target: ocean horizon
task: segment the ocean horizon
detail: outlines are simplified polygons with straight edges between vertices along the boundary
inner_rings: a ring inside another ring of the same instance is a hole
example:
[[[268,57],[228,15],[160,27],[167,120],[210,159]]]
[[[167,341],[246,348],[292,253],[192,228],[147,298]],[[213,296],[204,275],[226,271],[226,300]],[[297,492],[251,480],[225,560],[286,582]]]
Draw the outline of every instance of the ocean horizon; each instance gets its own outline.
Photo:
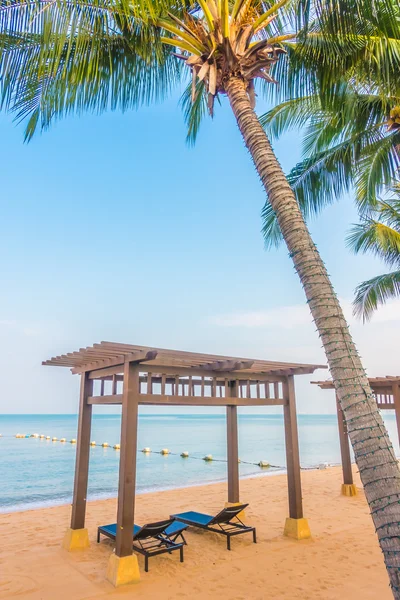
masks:
[[[68,443],[77,436],[78,414],[17,414],[13,415],[0,415],[0,442],[2,482],[0,493],[0,512],[11,512],[69,503],[72,499],[76,444]],[[143,493],[226,481],[226,422],[224,414],[147,414],[139,414],[136,493]],[[238,414],[239,436],[240,477],[268,476],[285,472],[286,466],[283,419],[283,414]],[[119,452],[111,446],[120,443],[120,414],[94,414],[91,437],[97,443],[90,451],[88,500],[116,497],[118,485]],[[302,469],[317,468],[322,462],[331,465],[340,464],[340,451],[336,415],[298,414],[300,457]],[[385,414],[384,418],[397,456],[400,452],[394,414]],[[30,437],[16,438],[17,433],[28,436],[35,434],[57,437],[58,441]],[[258,467],[259,461],[266,461],[272,465],[268,470]],[[214,459],[210,463],[201,459],[210,453]],[[163,457],[160,450],[167,447],[171,453]],[[145,454],[139,450],[149,446],[153,452]],[[183,458],[179,455],[186,450],[190,458]],[[105,448],[100,445],[105,442],[110,446]],[[59,442],[60,438],[66,438],[66,443]]]

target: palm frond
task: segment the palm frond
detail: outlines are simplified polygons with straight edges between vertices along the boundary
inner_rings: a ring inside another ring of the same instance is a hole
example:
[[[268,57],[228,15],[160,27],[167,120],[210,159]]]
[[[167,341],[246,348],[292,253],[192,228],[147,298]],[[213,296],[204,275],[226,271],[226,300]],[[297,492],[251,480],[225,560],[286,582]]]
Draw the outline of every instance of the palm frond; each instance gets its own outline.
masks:
[[[318,214],[327,206],[337,201],[345,191],[350,189],[353,181],[353,164],[347,147],[344,143],[328,152],[321,153],[300,163],[289,173],[287,178],[295,194],[304,218],[308,220]],[[267,201],[262,209],[262,218],[263,222],[262,231],[266,247],[279,245],[282,239],[275,214]]]
[[[195,144],[202,120],[207,115],[207,98],[205,85],[203,81],[198,81],[196,85],[194,101],[192,101],[192,88],[191,84],[188,85],[183,93],[180,101],[187,127],[187,142],[191,145]]]
[[[381,135],[374,141],[365,147],[359,160],[356,179],[357,200],[360,211],[365,211],[376,204],[377,197],[384,187],[389,187],[394,178],[396,178],[400,164],[398,149],[400,142],[400,132],[397,130],[391,134],[386,136]]]
[[[347,245],[356,253],[362,252],[363,253],[370,252],[377,256],[390,266],[396,266],[400,267],[400,232],[390,227],[384,223],[371,219],[364,219],[362,223],[354,225],[347,238]]]
[[[276,106],[265,114],[260,116],[259,120],[261,124],[267,131],[270,138],[278,138],[285,132],[291,129],[304,127],[309,121],[311,115],[317,115],[321,107],[320,101],[318,96],[314,95],[313,96],[293,98]]]
[[[364,322],[369,320],[379,305],[384,304],[387,300],[400,297],[400,270],[396,272],[380,275],[362,283],[355,289],[355,298],[353,304],[353,310],[355,315],[363,319]]]
[[[10,33],[4,30],[0,37],[0,97],[2,107],[13,112],[17,121],[27,120],[26,139],[30,139],[36,130],[48,128],[52,121],[63,116],[88,110],[99,113],[108,109],[119,109],[123,111],[156,101],[165,96],[180,79],[181,69],[180,61],[161,42],[158,30],[153,26],[127,16],[123,2],[115,6],[102,0],[87,4],[79,0],[62,0],[51,4],[40,1],[28,3],[16,0],[6,12],[4,4],[0,9],[0,22],[10,27]]]
[[[396,196],[385,201],[381,201],[379,204],[379,213],[381,220],[387,224],[391,228],[400,233],[400,189]]]
[[[276,214],[271,205],[267,200],[263,208],[261,214],[263,226],[261,231],[263,236],[264,242],[266,249],[269,249],[274,247],[278,247],[283,240],[283,237],[277,219]]]

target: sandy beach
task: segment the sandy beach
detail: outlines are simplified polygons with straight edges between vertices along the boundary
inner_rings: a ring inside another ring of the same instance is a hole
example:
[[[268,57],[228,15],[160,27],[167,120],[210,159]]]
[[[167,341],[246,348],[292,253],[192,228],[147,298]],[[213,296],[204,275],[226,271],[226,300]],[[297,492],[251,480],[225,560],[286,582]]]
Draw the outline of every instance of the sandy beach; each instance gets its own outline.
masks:
[[[367,505],[362,491],[354,498],[340,496],[341,472],[338,467],[320,471],[307,471],[302,474],[304,506],[313,538],[299,542],[282,536],[287,509],[286,476],[261,477],[241,480],[241,500],[250,503],[246,521],[257,527],[258,543],[254,546],[249,535],[233,539],[231,553],[226,550],[225,539],[212,533],[189,530],[187,534],[188,545],[185,549],[185,562],[181,565],[177,555],[162,555],[151,560],[149,574],[144,572],[143,557],[139,556],[141,583],[115,589],[105,579],[106,568],[112,545],[110,539],[96,544],[97,525],[115,522],[116,503],[114,499],[87,503],[87,518],[91,547],[87,550],[68,553],[61,548],[62,535],[69,524],[70,505],[0,515],[1,546],[0,555],[0,598],[23,600],[88,600],[131,597],[142,599],[228,598],[234,600],[262,600],[266,598],[332,600],[341,598],[390,600],[391,595],[381,553],[374,532]],[[226,484],[215,484],[206,486],[139,495],[137,499],[135,521],[139,524],[167,517],[172,512],[195,509],[210,513],[220,510],[226,498]]]

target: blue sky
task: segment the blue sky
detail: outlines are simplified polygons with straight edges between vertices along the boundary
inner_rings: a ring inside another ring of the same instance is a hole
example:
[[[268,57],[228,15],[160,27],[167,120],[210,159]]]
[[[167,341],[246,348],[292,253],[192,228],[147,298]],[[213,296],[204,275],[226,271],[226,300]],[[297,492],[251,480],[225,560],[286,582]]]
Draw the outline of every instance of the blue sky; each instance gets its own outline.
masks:
[[[2,292],[0,300],[0,382],[0,413],[76,412],[78,381],[66,370],[41,367],[42,360],[104,339],[195,351],[304,362],[325,362],[298,280],[285,249],[265,252],[260,231],[264,193],[225,100],[213,120],[205,119],[196,147],[187,147],[178,93],[165,102],[136,112],[70,117],[23,145],[23,130],[7,115],[0,115],[3,142],[0,146],[2,170],[0,239]],[[384,271],[381,263],[370,257],[352,256],[345,247],[344,238],[349,225],[357,220],[350,197],[331,207],[311,224],[311,231],[330,272],[335,287],[349,314],[353,290],[358,281]],[[364,326],[351,320],[352,330],[370,375],[398,373],[395,349],[400,329],[398,303],[393,303],[379,313],[370,325]],[[334,412],[333,398],[311,387],[307,376],[298,383],[299,412]],[[301,135],[295,131],[273,144],[286,172],[301,157]],[[261,100],[257,110],[262,113],[267,107]],[[328,375],[320,370],[318,379]]]

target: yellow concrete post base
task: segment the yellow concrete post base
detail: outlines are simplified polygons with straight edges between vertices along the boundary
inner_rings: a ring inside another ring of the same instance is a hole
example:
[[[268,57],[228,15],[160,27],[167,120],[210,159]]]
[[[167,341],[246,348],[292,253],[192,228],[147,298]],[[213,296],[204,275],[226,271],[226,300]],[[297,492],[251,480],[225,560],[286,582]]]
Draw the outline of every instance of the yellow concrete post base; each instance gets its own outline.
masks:
[[[242,521],[245,522],[246,518],[246,512],[247,511],[243,510],[237,514],[238,518]],[[241,504],[245,504],[242,502],[225,502],[225,508],[233,506],[237,506]]]
[[[347,496],[356,496],[357,494],[357,489],[355,485],[356,484],[342,484],[341,491],[342,495]]]
[[[109,559],[106,578],[110,583],[116,587],[128,584],[140,582],[140,574],[137,556],[132,554],[132,555],[124,557],[119,557],[112,553]]]
[[[87,548],[90,546],[88,532],[86,528],[79,529],[75,529],[68,528],[65,534],[62,545],[65,550],[70,551]]]
[[[286,536],[299,540],[307,539],[311,537],[311,534],[307,518],[293,519],[295,518],[287,518],[285,523],[284,534]]]

